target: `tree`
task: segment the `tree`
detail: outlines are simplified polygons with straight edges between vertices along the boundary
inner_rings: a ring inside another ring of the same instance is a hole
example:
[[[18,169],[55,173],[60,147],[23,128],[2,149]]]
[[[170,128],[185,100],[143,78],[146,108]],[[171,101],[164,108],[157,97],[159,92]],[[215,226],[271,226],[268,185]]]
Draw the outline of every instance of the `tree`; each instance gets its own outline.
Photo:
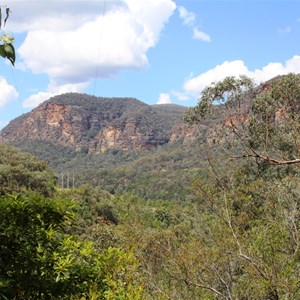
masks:
[[[46,162],[40,161],[28,153],[23,153],[16,148],[11,147],[4,144],[0,144],[0,195],[3,195],[7,193],[17,193],[29,191],[34,191],[48,197],[54,192],[55,182],[55,174],[47,168]]]
[[[204,89],[198,104],[187,113],[186,120],[192,123],[201,123],[210,124],[215,134],[218,146],[223,149],[228,156],[229,161],[222,157],[221,161],[209,152],[208,159],[210,169],[207,177],[196,180],[193,186],[193,191],[198,204],[201,227],[197,237],[180,249],[171,263],[179,283],[185,282],[191,289],[200,289],[209,292],[207,299],[259,299],[270,300],[299,298],[299,279],[300,274],[299,255],[300,244],[299,175],[298,170],[300,155],[299,151],[300,133],[300,76],[292,74],[275,78],[264,84],[256,86],[251,79],[244,76],[237,78],[229,77]],[[239,164],[231,159],[244,158]],[[218,121],[212,125],[211,118]]]
[[[213,114],[221,116],[222,120],[222,124],[214,127],[215,132],[218,136],[224,151],[234,158],[240,158],[251,157],[268,164],[279,165],[300,164],[300,76],[292,73],[285,76],[280,76],[271,80],[267,83],[256,86],[250,78],[241,75],[239,78],[229,77],[204,89],[198,102],[197,106],[188,111],[185,118],[190,123],[197,123],[202,122]],[[232,153],[228,149],[235,149]]]

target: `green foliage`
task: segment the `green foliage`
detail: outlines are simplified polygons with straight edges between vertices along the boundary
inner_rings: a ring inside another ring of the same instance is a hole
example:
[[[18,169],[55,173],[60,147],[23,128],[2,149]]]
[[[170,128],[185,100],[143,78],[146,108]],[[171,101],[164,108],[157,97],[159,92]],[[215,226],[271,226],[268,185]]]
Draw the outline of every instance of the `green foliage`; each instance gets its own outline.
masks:
[[[268,179],[254,178],[248,178],[242,183],[239,172],[235,175],[226,173],[222,168],[217,170],[218,177],[212,176],[207,183],[202,178],[194,183],[195,198],[198,202],[199,219],[199,226],[195,235],[191,235],[187,242],[179,246],[177,251],[173,251],[168,270],[176,280],[176,286],[184,285],[184,281],[189,287],[189,292],[197,290],[205,291],[212,296],[205,297],[215,299],[295,299],[299,297],[299,292],[297,285],[300,269],[298,258],[299,252],[299,207],[298,203],[300,187],[298,178],[289,176],[278,179],[273,177]]]
[[[70,207],[59,201],[45,199],[39,196],[24,197],[20,196],[11,197],[5,196],[0,199],[1,221],[0,225],[1,239],[1,260],[0,275],[2,286],[1,293],[3,297],[22,299],[39,298],[47,297],[55,284],[58,274],[54,268],[56,264],[55,258],[63,240],[60,236],[63,227],[69,219],[70,213]]]
[[[226,148],[232,148],[232,157],[253,157],[270,164],[275,164],[279,165],[299,163],[299,134],[300,130],[299,126],[300,122],[299,116],[300,106],[300,78],[299,74],[288,74],[288,75],[276,78],[265,84],[255,88],[250,79],[243,77],[239,79],[229,77],[220,82],[212,84],[204,90],[197,106],[189,111],[186,115],[186,120],[192,123],[201,122],[206,119],[210,112],[214,111],[219,114],[224,111],[223,123],[214,127],[215,134],[219,136],[219,142]],[[221,109],[215,105],[221,98]]]
[[[63,147],[56,146],[50,143],[32,142],[29,144],[23,144],[21,148],[32,153],[37,157],[41,157],[49,163],[49,167],[56,171],[57,177],[61,179],[61,173],[75,174],[75,186],[78,187],[86,184],[107,191],[112,194],[125,193],[130,192],[146,199],[158,199],[184,201],[189,192],[189,183],[196,174],[206,172],[206,163],[204,159],[205,146],[193,144],[184,146],[180,146],[177,144],[163,146],[156,150],[140,152],[132,151],[119,151],[116,153],[109,151],[102,154],[90,154],[76,153],[72,149]],[[198,149],[199,153],[194,150]]]
[[[249,128],[251,136],[250,144],[256,149],[261,150],[266,156],[269,152],[273,156],[284,157],[288,160],[292,160],[299,156],[299,149],[298,145],[300,141],[300,119],[299,115],[300,111],[300,75],[290,74],[268,83],[268,85],[254,100],[252,108],[253,113],[249,122]]]
[[[14,39],[11,35],[7,34],[2,34],[0,37],[0,42],[3,44],[0,44],[0,56],[4,57],[2,58],[6,58],[12,63],[10,64],[14,65],[16,57],[15,54],[15,50],[13,44]],[[6,22],[9,17],[10,13],[10,9],[8,8],[5,9],[6,15],[6,16],[4,20],[4,27],[6,23]],[[2,10],[0,6],[0,29],[2,25]]]
[[[90,241],[81,242],[77,237],[65,233],[65,227],[71,225],[73,216],[73,204],[68,201],[46,199],[40,196],[33,196],[27,197],[19,196],[13,197],[5,196],[0,199],[0,213],[2,217],[0,224],[0,258],[0,275],[1,297],[11,299],[69,299],[73,297],[87,297],[92,290],[97,299],[136,299],[142,299],[143,289],[136,275],[138,266],[135,259],[131,254],[116,248],[109,248],[100,253],[93,246]]]
[[[35,191],[49,197],[53,193],[55,184],[55,176],[53,172],[47,169],[46,163],[38,160],[31,155],[19,151],[18,149],[7,146],[3,144],[0,144],[0,194],[19,192],[28,190]]]
[[[104,269],[103,270],[106,275],[103,281],[106,285],[104,295],[104,299],[119,299],[138,300],[143,299],[143,289],[142,284],[141,286],[137,277],[137,270],[136,259],[131,254],[127,254],[122,250],[115,248],[108,248],[102,257]],[[136,266],[133,269],[132,265]]]
[[[245,103],[242,104],[242,100],[245,99],[245,96],[252,97],[254,94],[254,85],[253,81],[245,76],[240,76],[239,78],[231,77],[227,77],[222,81],[213,83],[209,86],[205,88],[202,92],[197,106],[187,111],[185,115],[185,120],[190,123],[200,122],[210,114],[219,110],[215,105],[225,105],[226,108],[231,109],[235,109],[239,110]]]
[[[138,263],[131,252],[111,247],[113,243],[113,237],[118,235],[109,229],[110,224],[117,224],[118,217],[111,203],[111,196],[105,192],[84,187],[80,190],[63,190],[58,193],[54,190],[53,174],[46,170],[46,164],[11,147],[1,145],[0,161],[2,180],[0,202],[0,298],[9,299],[114,299],[114,295],[122,299],[143,299],[143,286],[138,276]],[[107,222],[106,227],[101,229],[101,236],[105,238],[101,244],[97,243],[98,234],[90,234],[97,225],[96,220],[104,217]],[[52,198],[41,196],[52,194]],[[84,224],[88,219],[91,223]],[[95,243],[90,240],[94,237]]]

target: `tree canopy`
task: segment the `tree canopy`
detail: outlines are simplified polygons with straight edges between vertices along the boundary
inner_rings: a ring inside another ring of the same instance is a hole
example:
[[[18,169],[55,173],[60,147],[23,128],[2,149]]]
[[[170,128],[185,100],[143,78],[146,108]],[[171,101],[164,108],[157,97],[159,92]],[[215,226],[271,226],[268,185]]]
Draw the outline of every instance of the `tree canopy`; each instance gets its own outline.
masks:
[[[256,86],[252,80],[244,76],[238,78],[228,77],[222,81],[212,84],[204,89],[198,102],[197,106],[189,110],[186,115],[186,120],[191,123],[199,123],[214,114],[222,112],[223,116],[223,121],[222,126],[216,126],[214,129],[220,140],[223,144],[223,149],[233,157],[238,158],[252,157],[269,164],[282,165],[300,163],[300,90],[300,75],[292,73],[285,76],[280,76],[269,81],[269,82]],[[228,148],[235,150],[230,152]]]

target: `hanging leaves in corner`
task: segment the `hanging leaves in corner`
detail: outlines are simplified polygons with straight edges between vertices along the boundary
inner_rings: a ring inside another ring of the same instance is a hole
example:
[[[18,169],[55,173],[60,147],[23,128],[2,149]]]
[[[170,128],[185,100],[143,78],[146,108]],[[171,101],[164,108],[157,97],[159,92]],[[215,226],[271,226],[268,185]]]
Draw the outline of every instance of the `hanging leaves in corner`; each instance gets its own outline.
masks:
[[[14,67],[15,64],[16,58],[15,48],[12,44],[14,40],[14,39],[11,35],[7,34],[4,34],[0,36],[0,42],[3,44],[0,44],[0,56],[1,56],[8,59]],[[5,11],[6,11],[6,17],[5,17],[3,26],[5,26],[7,20],[9,17],[11,10],[7,7]],[[0,30],[2,26],[2,10],[0,6]]]
[[[0,45],[0,55],[5,58],[7,58],[14,66],[15,60],[15,50],[12,44],[14,40],[15,39],[11,36],[7,34],[3,34],[0,38],[0,40],[3,44],[4,45]]]
[[[12,44],[7,44],[5,45],[4,46],[4,50],[6,54],[6,58],[10,61],[13,66],[14,66],[15,60],[15,50]]]
[[[14,40],[14,39],[11,35],[7,34],[4,34],[0,36],[0,42],[3,44],[0,44],[0,56],[1,56],[8,59],[11,63],[13,66],[15,62],[15,50],[13,45],[12,44]],[[9,7],[8,9],[6,6],[6,17],[5,17],[3,26],[5,26],[8,19],[11,11]],[[2,10],[0,6],[0,30],[2,26]]]

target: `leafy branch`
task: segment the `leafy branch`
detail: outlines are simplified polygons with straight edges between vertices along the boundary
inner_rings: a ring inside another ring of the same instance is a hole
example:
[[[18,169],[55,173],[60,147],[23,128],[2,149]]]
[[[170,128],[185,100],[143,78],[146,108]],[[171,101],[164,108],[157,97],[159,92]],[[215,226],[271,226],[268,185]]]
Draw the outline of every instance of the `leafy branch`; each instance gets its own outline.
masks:
[[[13,44],[14,39],[11,35],[7,34],[2,34],[0,37],[0,47],[0,56],[4,57],[2,58],[6,58],[12,63],[10,64],[14,65],[16,57],[15,54],[15,50]],[[10,15],[11,10],[10,9],[10,8],[5,7],[5,18],[3,24],[4,28],[5,26],[7,21]],[[2,27],[2,18],[3,20],[2,10],[0,6],[0,30]]]

